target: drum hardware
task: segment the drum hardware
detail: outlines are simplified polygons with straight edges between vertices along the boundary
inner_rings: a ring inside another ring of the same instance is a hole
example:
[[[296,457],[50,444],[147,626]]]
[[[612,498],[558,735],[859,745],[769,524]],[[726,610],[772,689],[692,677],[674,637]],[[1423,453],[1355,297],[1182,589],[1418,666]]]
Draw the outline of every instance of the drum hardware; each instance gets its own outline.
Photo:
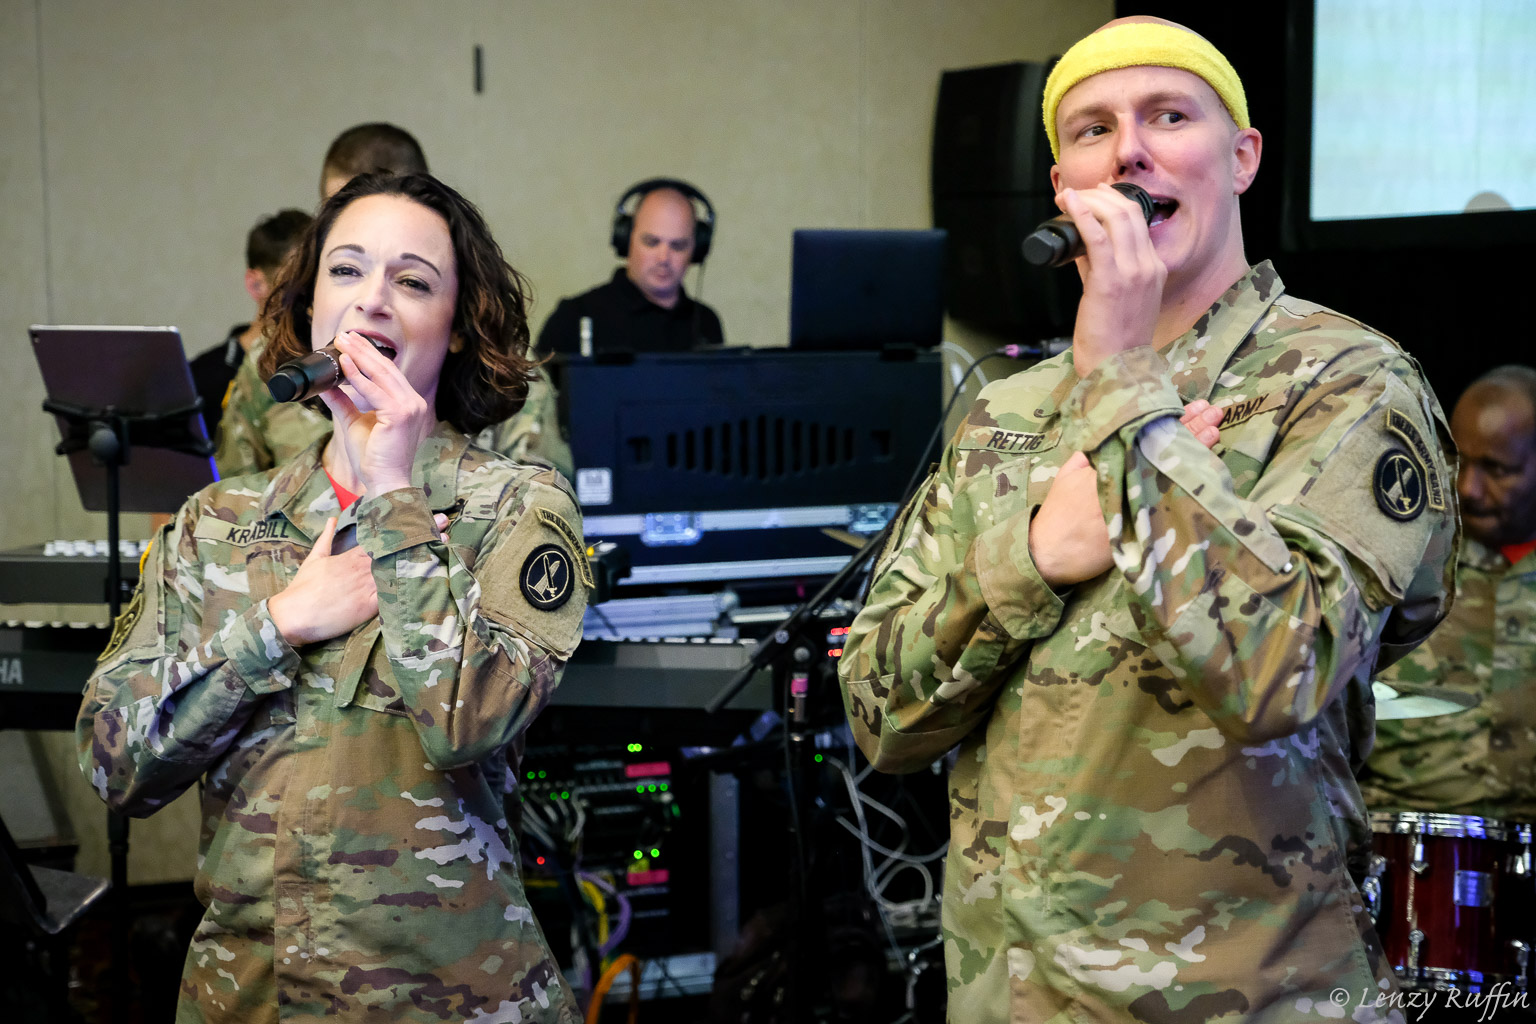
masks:
[[[1531,825],[1452,814],[1371,812],[1370,818],[1376,849],[1368,860],[1361,892],[1371,911],[1389,963],[1405,987],[1480,992],[1502,982],[1523,991],[1529,979],[1531,946],[1536,943],[1536,890],[1532,886]]]
[[[1367,863],[1367,874],[1359,887],[1373,924],[1377,923],[1382,907],[1382,877],[1388,867],[1388,861],[1378,854],[1372,854]]]
[[[1487,872],[1468,870],[1456,870],[1453,888],[1453,896],[1456,906],[1462,906],[1486,908],[1493,905],[1494,888],[1493,875]]]

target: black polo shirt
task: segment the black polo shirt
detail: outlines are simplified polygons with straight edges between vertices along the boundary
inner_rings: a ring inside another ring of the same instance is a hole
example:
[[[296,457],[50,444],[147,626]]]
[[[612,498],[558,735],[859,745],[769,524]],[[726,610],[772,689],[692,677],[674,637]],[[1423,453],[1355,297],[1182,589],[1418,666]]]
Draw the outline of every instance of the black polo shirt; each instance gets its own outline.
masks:
[[[577,296],[561,300],[546,321],[537,341],[540,352],[579,354],[579,321],[583,316],[592,318],[592,351],[672,352],[687,351],[705,345],[723,344],[723,327],[714,310],[682,293],[672,309],[655,305],[629,278],[621,266],[609,282]]]
[[[211,439],[220,424],[225,396],[246,353],[238,339],[251,325],[245,323],[233,325],[224,342],[200,354],[189,362],[195,390],[203,400],[203,417]]]

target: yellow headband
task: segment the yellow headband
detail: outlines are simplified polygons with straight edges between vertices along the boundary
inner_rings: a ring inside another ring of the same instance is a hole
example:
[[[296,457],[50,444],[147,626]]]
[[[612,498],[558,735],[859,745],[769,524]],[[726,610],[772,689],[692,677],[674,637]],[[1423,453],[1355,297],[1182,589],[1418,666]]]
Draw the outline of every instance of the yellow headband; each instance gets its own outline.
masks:
[[[1054,159],[1060,160],[1060,145],[1057,133],[1056,113],[1062,98],[1075,85],[1087,78],[1108,70],[1148,65],[1178,68],[1195,74],[1212,87],[1239,128],[1250,128],[1245,94],[1239,77],[1228,61],[1205,39],[1191,31],[1157,23],[1126,23],[1090,34],[1071,47],[1055,66],[1046,83],[1043,102],[1043,116]]]

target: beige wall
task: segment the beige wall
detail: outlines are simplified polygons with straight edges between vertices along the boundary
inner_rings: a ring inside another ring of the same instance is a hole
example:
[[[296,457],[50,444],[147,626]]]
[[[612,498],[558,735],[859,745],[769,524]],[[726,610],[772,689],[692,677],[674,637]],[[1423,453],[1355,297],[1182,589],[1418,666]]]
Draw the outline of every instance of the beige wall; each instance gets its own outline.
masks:
[[[241,285],[244,233],[257,218],[284,206],[313,207],[322,152],[339,129],[366,120],[393,120],[419,136],[435,172],[480,204],[512,261],[536,286],[536,326],[559,299],[605,279],[616,263],[606,243],[613,201],[634,180],[660,174],[685,177],[711,195],[720,221],[703,291],[735,344],[781,345],[787,326],[790,238],[795,227],[920,227],[929,225],[928,161],[938,77],[945,68],[1048,57],[1112,14],[1112,0],[493,0],[209,3],[204,0],[0,0],[0,322],[0,366],[9,399],[0,406],[1,549],[61,536],[105,536],[103,517],[82,511],[39,406],[43,394],[25,331],[30,322],[176,324],[194,355],[251,312]],[[70,811],[89,845],[82,868],[104,871],[88,795]],[[135,861],[134,881],[187,875],[191,856]],[[180,823],[140,828],[151,847],[196,819],[184,811]],[[477,43],[485,54],[484,92],[472,92],[471,53]]]

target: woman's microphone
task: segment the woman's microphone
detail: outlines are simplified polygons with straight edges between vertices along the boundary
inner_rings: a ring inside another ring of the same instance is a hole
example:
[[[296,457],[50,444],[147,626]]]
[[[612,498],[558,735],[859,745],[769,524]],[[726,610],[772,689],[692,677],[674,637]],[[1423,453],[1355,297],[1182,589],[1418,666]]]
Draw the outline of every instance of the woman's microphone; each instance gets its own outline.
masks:
[[[1080,234],[1070,216],[1064,213],[1042,223],[1022,243],[1024,259],[1033,265],[1049,267],[1061,266],[1083,255],[1084,247]],[[1155,212],[1154,202],[1144,188],[1128,182],[1116,182],[1110,186],[1139,204],[1149,224]]]
[[[269,392],[276,403],[306,401],[346,380],[339,364],[340,350],[333,344],[280,365],[267,382]],[[379,351],[392,360],[397,356],[394,348],[373,338],[367,338]]]

